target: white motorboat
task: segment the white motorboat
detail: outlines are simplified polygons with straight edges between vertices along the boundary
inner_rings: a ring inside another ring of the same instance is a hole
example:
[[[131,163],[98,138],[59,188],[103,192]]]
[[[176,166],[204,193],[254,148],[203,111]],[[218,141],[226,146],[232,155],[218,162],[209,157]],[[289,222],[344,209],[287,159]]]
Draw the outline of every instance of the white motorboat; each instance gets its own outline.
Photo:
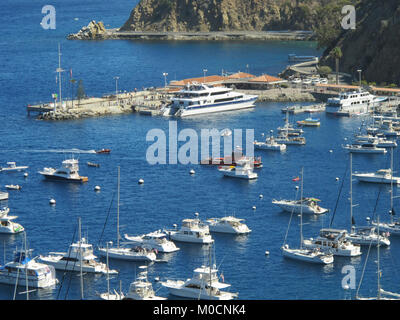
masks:
[[[287,132],[282,131],[275,139],[275,142],[282,144],[289,145],[305,145],[306,143],[306,138],[301,136],[289,136]]]
[[[154,262],[156,259],[156,255],[154,250],[147,249],[142,247],[136,246],[131,247],[127,246],[116,247],[108,248],[108,254],[109,258],[113,259],[117,259],[131,261],[141,261]],[[107,255],[107,248],[102,247],[98,248],[99,254],[104,257]]]
[[[209,226],[203,223],[197,218],[193,219],[186,219],[182,220],[182,225],[180,230],[165,230],[166,234],[168,234],[171,239],[175,241],[188,242],[192,243],[205,244],[210,244],[214,242],[210,234],[209,230]]]
[[[14,253],[14,260],[0,267],[0,283],[12,285],[25,286],[32,288],[48,288],[56,285],[59,282],[56,278],[54,267],[36,261],[36,258],[31,258],[29,253],[33,250],[24,250],[18,251],[17,249]]]
[[[392,176],[392,172],[391,169],[381,169],[377,171],[372,173],[355,173],[352,175],[358,179],[358,180],[363,182],[380,183],[387,183],[400,184],[400,177],[396,177]]]
[[[303,248],[303,210],[300,206],[300,248],[290,248],[288,244],[286,244],[287,236],[292,218],[294,212],[292,211],[287,230],[284,242],[284,244],[281,249],[282,249],[282,253],[284,257],[302,261],[307,262],[321,264],[328,264],[333,263],[333,255],[329,253],[327,254],[323,252],[318,248],[311,249]],[[301,192],[300,199],[303,195],[303,173],[304,169],[302,167],[301,174]]]
[[[240,219],[232,216],[226,216],[228,217],[216,218],[211,218],[205,221],[208,223],[210,232],[228,233],[237,234],[246,234],[251,232],[247,225],[243,223],[244,219]]]
[[[8,214],[0,218],[0,234],[14,234],[22,232],[25,230],[23,226],[18,223],[12,221],[19,217],[15,216],[8,216]]]
[[[113,274],[119,273],[115,270],[111,270],[103,263],[96,260],[97,257],[93,254],[93,246],[87,242],[86,238],[82,238],[76,242],[71,244],[69,248],[68,252],[50,252],[49,255],[45,256],[40,255],[39,258],[42,262],[47,264],[52,265],[58,270],[69,271],[74,271],[79,272],[82,268],[82,272],[88,273]]]
[[[7,167],[0,167],[0,171],[18,171],[25,170],[29,167],[27,166],[18,166],[17,167],[16,162],[7,162]]]
[[[125,246],[120,246],[120,241],[121,237],[119,231],[119,217],[120,195],[120,167],[118,167],[118,186],[117,193],[118,197],[117,204],[117,246],[109,248],[108,246],[98,248],[99,254],[105,257],[108,256],[109,258],[116,259],[131,261],[145,261],[152,262],[156,260],[156,255],[154,250],[138,246],[129,246],[129,244]]]
[[[233,88],[219,87],[210,87],[204,84],[194,83],[186,84],[185,88],[176,93],[171,100],[171,103],[163,108],[162,113],[165,116],[171,116],[182,117],[210,113],[237,110],[254,107],[254,104],[258,97],[255,95],[249,95],[233,91]]]
[[[326,251],[333,254],[335,256],[341,256],[352,257],[361,255],[360,246],[352,243],[346,239],[347,235],[347,231],[345,230],[327,228],[325,229],[321,229],[319,236],[315,239],[312,238],[303,240],[303,243],[306,248],[320,248],[322,251]]]
[[[130,236],[126,234],[124,236],[126,240],[133,244],[156,250],[161,253],[168,253],[178,251],[179,249],[173,242],[168,240],[166,234],[160,230],[146,234],[138,236]]]
[[[388,233],[378,234],[375,227],[367,226],[362,227],[353,227],[350,234],[346,235],[346,239],[350,241],[354,244],[365,245],[372,245],[376,246],[379,242],[380,245],[388,246],[390,245],[390,241],[387,234]]]
[[[277,143],[272,135],[271,137],[267,138],[265,142],[262,142],[254,141],[254,145],[256,149],[268,150],[277,151],[284,151],[286,150],[286,146],[285,144]]]
[[[375,145],[370,143],[366,144],[357,145],[359,144],[348,145],[345,145],[343,148],[353,153],[380,153],[378,154],[384,153],[384,154],[388,151],[384,148],[379,148]]]
[[[0,191],[0,201],[7,200],[8,200],[9,196],[8,192],[6,192]]]
[[[329,98],[327,102],[325,111],[330,114],[341,116],[348,116],[367,113],[373,110],[374,106],[374,96],[367,91],[360,89],[361,90],[348,92],[340,93],[338,97],[333,98]]]
[[[138,276],[135,281],[130,284],[129,291],[126,296],[123,300],[166,300],[165,297],[156,296],[152,286],[152,283],[148,281],[147,274],[147,266],[140,266],[141,272],[139,272]]]
[[[387,246],[391,244],[388,238],[388,235],[384,234],[381,235],[375,232],[375,228],[371,227],[372,226],[366,227],[355,227],[355,221],[353,215],[353,188],[352,159],[352,155],[350,152],[349,156],[350,160],[350,183],[349,181],[350,191],[350,233],[346,235],[346,239],[350,241],[354,244],[365,245],[375,245],[382,244]]]
[[[318,205],[318,204],[321,200],[314,198],[303,198],[303,200],[272,200],[272,203],[278,206],[283,210],[289,212],[300,213],[301,211],[306,214],[317,214],[315,215],[323,214],[329,211],[329,209],[323,208]]]
[[[5,185],[5,188],[11,190],[20,190],[21,188],[21,186],[17,185]]]
[[[38,173],[42,175],[48,180],[66,181],[71,182],[87,182],[89,178],[79,175],[79,160],[72,158],[62,161],[62,167],[57,169],[51,168],[45,168],[41,171]]]
[[[218,167],[218,171],[222,173],[225,176],[238,178],[250,180],[258,178],[258,174],[254,172],[253,171],[253,162],[252,158],[248,157],[243,157],[237,160],[236,161],[236,166],[222,166]]]
[[[368,143],[376,145],[377,147],[384,148],[388,148],[397,147],[397,145],[396,141],[390,140],[378,136],[368,135],[358,135],[354,144],[368,144]]]
[[[195,269],[193,278],[185,280],[168,280],[164,282],[161,282],[161,285],[168,289],[170,294],[176,296],[185,298],[205,300],[231,300],[238,297],[238,294],[222,290],[232,286],[229,284],[225,283],[223,275],[218,276],[218,270],[215,263],[211,264],[211,247],[210,250],[210,259],[209,266],[204,265]],[[223,282],[218,281],[221,277]]]
[[[319,248],[309,249],[302,248],[298,249],[291,249],[287,244],[282,247],[282,253],[284,257],[311,263],[322,264],[328,264],[333,263],[334,259],[333,255],[328,253],[320,252]]]

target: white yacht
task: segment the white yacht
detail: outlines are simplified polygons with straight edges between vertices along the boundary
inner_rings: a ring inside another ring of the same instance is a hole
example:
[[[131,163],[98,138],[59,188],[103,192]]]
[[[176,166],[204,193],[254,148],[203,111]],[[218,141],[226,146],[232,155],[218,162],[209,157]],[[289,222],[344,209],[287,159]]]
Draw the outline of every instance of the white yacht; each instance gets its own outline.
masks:
[[[7,192],[0,191],[0,201],[7,200],[8,200],[9,196],[9,193]]]
[[[156,296],[152,286],[152,283],[148,281],[147,274],[147,266],[140,266],[141,272],[139,272],[138,276],[135,281],[130,284],[129,291],[123,300],[166,300],[165,297]]]
[[[324,251],[331,253],[336,256],[343,256],[352,257],[361,255],[360,246],[352,243],[346,239],[347,235],[347,230],[332,229],[328,228],[326,229],[321,229],[319,236],[315,239],[312,238],[303,240],[303,243],[306,248],[319,248]]]
[[[93,246],[87,242],[86,238],[81,238],[81,240],[71,244],[69,248],[68,252],[50,252],[49,255],[45,256],[40,255],[39,258],[42,262],[54,266],[58,270],[73,271],[79,272],[82,268],[82,272],[88,273],[113,274],[118,272],[115,270],[110,270],[105,264],[100,262],[95,259],[97,258],[93,253]]]
[[[283,210],[289,212],[300,213],[301,211],[306,214],[317,214],[315,215],[323,214],[329,211],[329,209],[326,209],[319,206],[318,203],[321,200],[314,198],[303,198],[303,200],[272,200],[272,203],[278,206]]]
[[[370,173],[354,173],[353,176],[357,178],[359,181],[366,182],[377,183],[400,184],[400,177],[398,177],[392,176],[392,172],[391,169],[380,169],[380,170]]]
[[[8,211],[4,216],[0,217],[0,234],[15,234],[25,231],[24,227],[20,224],[13,221],[14,220],[19,217],[15,216],[8,216]]]
[[[281,131],[277,137],[273,139],[276,140],[274,141],[281,144],[290,145],[305,145],[306,143],[306,138],[301,136],[290,136],[288,132],[289,131]]]
[[[389,232],[390,235],[399,236],[400,234],[400,221],[396,221],[392,217],[391,222],[374,222],[376,221],[371,222],[372,225],[376,227],[379,227],[380,230],[385,232]]]
[[[379,244],[381,245],[388,246],[390,245],[390,241],[386,234],[378,234],[375,227],[367,226],[363,227],[352,227],[351,233],[346,235],[346,239],[350,241],[354,244],[365,245],[370,245],[370,244],[374,245],[374,246]]]
[[[28,166],[18,166],[17,167],[16,162],[7,162],[7,167],[0,167],[0,171],[19,171],[24,170],[28,168]]]
[[[375,136],[373,135],[358,135],[354,144],[368,144],[368,143],[376,145],[378,147],[382,148],[386,148],[397,147],[397,145],[396,141],[390,140],[387,139],[387,138]]]
[[[171,295],[186,298],[205,300],[231,300],[237,297],[237,294],[226,291],[220,291],[229,287],[232,285],[219,281],[218,270],[214,264],[213,267],[203,266],[195,269],[193,278],[185,280],[168,280],[164,282],[161,282],[162,286],[166,287],[169,291]]]
[[[268,150],[277,151],[285,151],[286,149],[286,145],[282,143],[278,143],[276,142],[274,137],[272,136],[270,137],[268,137],[265,142],[262,142],[254,141],[254,145],[256,149]]]
[[[205,221],[208,223],[210,232],[230,233],[235,234],[246,234],[251,232],[247,225],[243,223],[244,219],[240,219],[232,216],[226,216],[228,217],[216,218],[211,218]]]
[[[254,172],[253,171],[252,158],[248,157],[242,157],[236,161],[236,166],[222,166],[218,167],[218,171],[222,173],[225,176],[238,178],[250,180],[258,178],[258,174]]]
[[[98,249],[100,255],[104,257],[108,256],[109,258],[130,261],[142,261],[153,262],[157,259],[154,250],[153,250],[138,246],[123,246],[119,247],[115,247],[107,248],[103,247]]]
[[[161,253],[168,253],[178,251],[179,249],[173,242],[168,240],[166,234],[160,230],[146,234],[138,236],[130,236],[126,234],[124,236],[126,240],[133,244],[138,245],[156,250]]]
[[[62,181],[81,182],[87,182],[88,178],[79,175],[79,161],[73,158],[62,161],[62,167],[57,169],[45,167],[42,171],[39,171],[39,174],[43,175],[47,180],[58,180]]]
[[[360,89],[362,90],[340,93],[338,97],[328,99],[325,109],[326,113],[342,116],[349,116],[359,114],[363,114],[372,111],[374,106],[374,101],[375,97],[367,91]]]
[[[197,218],[193,219],[184,219],[181,226],[180,230],[164,230],[169,235],[172,240],[177,241],[194,243],[205,244],[210,244],[214,242],[209,232],[209,226],[203,223]]]
[[[343,148],[353,153],[365,153],[384,154],[388,151],[384,148],[378,148],[375,144],[367,143],[369,144],[365,144],[357,145],[359,144],[347,145],[343,146]]]
[[[167,105],[162,111],[164,116],[170,116],[183,117],[207,113],[211,113],[236,110],[255,107],[253,106],[258,97],[255,95],[249,95],[233,91],[233,89],[224,87],[210,87],[204,84],[194,83],[186,84],[185,88],[176,93],[172,99],[171,104]]]
[[[5,264],[6,265],[0,267],[0,283],[21,286],[27,286],[31,288],[47,288],[55,285],[59,282],[56,278],[54,267],[36,261],[35,258],[30,258],[28,255],[31,250],[14,251],[14,260]]]

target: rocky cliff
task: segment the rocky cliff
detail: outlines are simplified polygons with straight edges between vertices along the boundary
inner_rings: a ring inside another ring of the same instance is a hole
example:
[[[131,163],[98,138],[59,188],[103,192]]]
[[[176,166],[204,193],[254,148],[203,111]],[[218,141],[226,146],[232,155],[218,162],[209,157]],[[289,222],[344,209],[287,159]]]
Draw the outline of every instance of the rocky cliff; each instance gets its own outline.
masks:
[[[356,16],[357,24],[355,30],[343,31],[341,35],[336,39],[332,41],[324,53],[321,63],[329,64],[334,67],[334,61],[330,54],[331,50],[336,47],[341,48],[343,56],[340,60],[340,71],[350,73],[358,80],[358,75],[357,70],[361,69],[363,78],[370,82],[375,82],[378,84],[388,84],[393,83],[400,84],[400,0],[363,0],[356,8]]]
[[[125,31],[172,31],[176,32],[199,31],[205,32],[212,31],[254,31],[277,30],[313,30],[319,23],[320,9],[331,3],[344,2],[342,0],[226,0],[142,0],[132,11],[129,18],[120,30]]]

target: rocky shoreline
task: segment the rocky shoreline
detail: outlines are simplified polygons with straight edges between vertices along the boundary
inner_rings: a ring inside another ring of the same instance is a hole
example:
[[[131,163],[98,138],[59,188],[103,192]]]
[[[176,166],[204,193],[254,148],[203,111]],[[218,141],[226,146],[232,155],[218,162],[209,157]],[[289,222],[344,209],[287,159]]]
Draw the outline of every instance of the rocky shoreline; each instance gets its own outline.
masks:
[[[102,40],[119,39],[142,40],[177,40],[210,40],[214,41],[227,40],[279,40],[284,41],[293,40],[293,41],[297,40],[301,41],[306,40],[314,40],[314,33],[310,31],[227,31],[203,32],[176,32],[130,31],[122,31],[118,28],[112,29],[106,29],[102,21],[98,22],[92,20],[87,26],[83,26],[81,30],[74,34],[69,34],[67,37],[68,40]]]

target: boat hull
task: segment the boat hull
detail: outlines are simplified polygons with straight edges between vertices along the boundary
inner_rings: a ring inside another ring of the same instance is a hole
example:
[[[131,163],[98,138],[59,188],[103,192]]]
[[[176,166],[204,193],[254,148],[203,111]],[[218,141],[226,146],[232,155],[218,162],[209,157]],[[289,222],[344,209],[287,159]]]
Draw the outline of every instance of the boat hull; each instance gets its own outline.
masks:
[[[207,106],[195,107],[188,109],[182,109],[178,110],[176,116],[180,117],[184,117],[198,115],[202,114],[211,113],[230,111],[251,108],[255,107],[254,103],[258,96],[253,96],[246,100],[234,103],[224,104],[218,104]]]
[[[18,277],[18,283],[17,280],[17,275],[15,274],[4,274],[0,273],[0,283],[2,284],[6,284],[15,286],[16,282],[18,286],[25,287],[26,285],[26,278],[24,272],[25,271],[21,271]],[[37,279],[30,276],[28,276],[28,287],[31,288],[45,288],[53,286],[57,284],[58,280],[55,278],[51,279],[45,278]]]
[[[41,174],[45,177],[46,180],[51,181],[55,181],[70,182],[74,182],[81,183],[89,181],[87,177],[71,178],[64,177],[52,175],[50,175],[38,172]]]
[[[334,259],[333,256],[324,256],[322,257],[318,255],[311,255],[305,254],[306,250],[296,249],[282,248],[282,253],[285,258],[287,258],[309,263],[318,264],[328,264],[333,263]]]
[[[309,206],[303,205],[304,206],[294,204],[290,204],[278,201],[273,201],[272,203],[278,206],[284,211],[292,213],[291,212],[293,211],[294,213],[301,214],[299,213],[308,214],[323,214],[329,211],[328,209],[322,208],[320,206],[320,210],[316,210],[316,209]]]

